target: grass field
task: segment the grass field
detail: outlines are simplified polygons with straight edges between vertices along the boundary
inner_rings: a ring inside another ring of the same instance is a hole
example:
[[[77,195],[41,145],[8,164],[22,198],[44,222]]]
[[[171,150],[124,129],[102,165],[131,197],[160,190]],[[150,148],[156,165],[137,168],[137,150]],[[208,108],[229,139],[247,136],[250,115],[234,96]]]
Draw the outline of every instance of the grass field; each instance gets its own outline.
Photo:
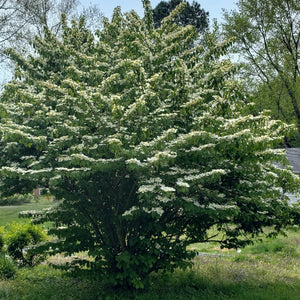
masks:
[[[104,285],[100,280],[70,277],[67,273],[53,268],[46,264],[41,265],[34,268],[20,268],[13,279],[0,281],[0,299],[11,300],[23,299],[32,300],[60,300],[129,299],[151,300],[155,299],[170,300],[177,299],[224,300],[228,299],[237,300],[298,300],[300,293],[300,230],[289,231],[287,237],[279,237],[271,239],[264,239],[262,243],[256,243],[243,249],[238,253],[234,250],[220,249],[217,244],[194,244],[190,247],[199,251],[199,256],[195,259],[193,267],[184,271],[178,270],[172,274],[152,274],[150,287],[143,291],[131,291],[117,290]],[[15,207],[0,207],[0,220],[2,225],[15,219],[20,211],[27,209],[39,209],[51,205],[50,201],[44,198],[41,202]]]
[[[102,299],[139,299],[144,300],[151,299],[194,299],[221,300],[225,299],[240,300],[298,300],[300,289],[299,258],[282,258],[269,257],[267,262],[261,254],[259,258],[254,256],[232,257],[221,257],[199,256],[195,261],[194,268],[183,271],[179,270],[172,274],[156,274],[152,276],[151,284],[149,288],[143,291],[128,291],[116,290],[106,287],[99,281],[68,277],[63,272],[44,265],[39,266],[32,269],[20,269],[14,280],[0,281],[0,299],[13,300],[17,299],[44,300],[52,300],[79,299],[83,300]]]
[[[42,197],[40,198],[39,198],[38,202],[28,203],[22,205],[12,206],[0,206],[0,226],[4,226],[9,223],[18,219],[18,216],[19,212],[29,210],[40,210],[44,208],[46,208],[54,204],[51,198],[50,199],[46,197]]]

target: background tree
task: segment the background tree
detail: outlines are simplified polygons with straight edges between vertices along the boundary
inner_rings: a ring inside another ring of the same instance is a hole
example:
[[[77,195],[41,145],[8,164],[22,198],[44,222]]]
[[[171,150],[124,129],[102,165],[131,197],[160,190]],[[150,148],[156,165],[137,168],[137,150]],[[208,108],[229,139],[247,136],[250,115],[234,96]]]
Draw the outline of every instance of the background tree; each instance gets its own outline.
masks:
[[[182,26],[191,25],[195,26],[198,33],[204,33],[208,29],[209,21],[209,13],[205,11],[205,10],[201,8],[200,4],[195,1],[193,1],[191,5],[188,1],[178,0],[172,0],[168,1],[161,1],[153,10],[153,15],[154,23],[155,27],[159,27],[161,25],[161,21],[171,13],[176,7],[178,5],[182,2],[186,2],[186,6],[184,10],[177,16],[176,20],[177,24]]]
[[[44,28],[47,27],[54,35],[59,36],[61,33],[61,21],[60,23],[61,14],[64,14],[70,18],[78,18],[83,14],[86,19],[87,27],[94,31],[101,28],[101,21],[103,16],[100,10],[96,5],[88,7],[84,9],[80,9],[80,1],[76,0],[0,0],[0,64],[1,70],[0,75],[1,81],[5,81],[11,77],[13,66],[8,57],[4,54],[4,50],[11,47],[17,49],[25,54],[33,51],[30,42],[36,35],[42,37],[44,33]]]
[[[298,127],[298,140],[300,135],[300,109],[299,111],[300,100],[299,87],[300,83],[299,79],[300,71],[299,72],[300,26],[299,17],[300,5],[299,0],[241,0],[237,3],[238,11],[225,12],[224,32],[226,37],[236,37],[236,43],[233,51],[241,56],[246,65],[245,72],[247,77],[254,78],[254,84],[257,88],[257,102],[261,108],[270,108],[273,112],[273,116],[278,117],[286,121],[295,123]]]
[[[69,16],[74,13],[78,4],[78,0],[0,0],[0,34],[1,32],[0,49],[1,55],[3,55],[3,50],[8,47],[13,47],[17,49],[28,47],[30,40],[36,35],[42,37],[45,27],[48,27],[54,34],[58,34],[61,26],[60,19],[61,14],[63,13]]]
[[[190,243],[216,241],[227,247],[241,247],[247,244],[267,226],[271,228],[270,235],[276,234],[288,226],[299,223],[299,210],[289,205],[285,192],[299,188],[299,180],[290,169],[282,169],[273,164],[275,160],[284,163],[284,151],[272,149],[292,127],[277,121],[271,121],[265,114],[251,115],[245,101],[246,96],[232,77],[235,68],[230,61],[220,59],[229,45],[228,41],[221,44],[207,43],[207,49],[193,43],[198,34],[192,26],[180,27],[174,22],[186,4],[182,3],[158,28],[154,28],[150,3],[144,0],[145,17],[141,18],[133,11],[122,16],[119,8],[115,9],[111,22],[105,19],[103,29],[97,33],[97,39],[85,27],[84,18],[68,27],[66,20],[62,23],[63,33],[60,40],[47,30],[44,38],[36,38],[34,44],[35,54],[27,58],[12,50],[8,53],[17,65],[14,80],[7,84],[1,96],[0,108],[1,192],[9,195],[18,189],[24,191],[38,184],[49,187],[56,198],[61,200],[55,208],[42,214],[32,213],[38,222],[53,221],[55,227],[49,232],[59,238],[39,248],[52,247],[52,255],[60,251],[69,254],[87,250],[93,261],[75,261],[74,267],[85,264],[85,270],[95,270],[112,284],[141,288],[151,272],[161,270],[173,271],[177,267],[186,267],[197,253],[185,250]],[[218,234],[210,234],[212,227]]]

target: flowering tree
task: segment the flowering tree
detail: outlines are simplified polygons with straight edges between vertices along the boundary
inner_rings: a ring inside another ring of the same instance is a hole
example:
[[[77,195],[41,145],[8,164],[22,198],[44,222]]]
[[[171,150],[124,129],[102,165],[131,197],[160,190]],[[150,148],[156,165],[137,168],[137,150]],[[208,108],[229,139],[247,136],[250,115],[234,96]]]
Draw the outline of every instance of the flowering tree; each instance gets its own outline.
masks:
[[[151,272],[185,267],[195,253],[185,249],[192,242],[218,241],[224,247],[242,247],[267,226],[273,227],[275,234],[289,225],[299,223],[299,211],[289,206],[284,191],[292,191],[299,187],[299,180],[290,169],[280,169],[273,161],[284,161],[284,151],[273,149],[292,127],[271,119],[265,114],[254,116],[248,113],[246,97],[232,77],[234,66],[227,60],[220,59],[227,49],[229,42],[208,47],[192,46],[197,34],[192,26],[182,27],[172,22],[185,4],[180,5],[164,20],[159,28],[154,28],[149,1],[144,0],[145,16],[142,20],[134,11],[123,15],[117,7],[110,23],[107,19],[95,38],[85,27],[83,19],[69,27],[64,19],[62,40],[57,39],[48,31],[44,39],[38,38],[34,41],[36,55],[26,58],[11,50],[10,55],[16,63],[15,79],[6,85],[1,97],[0,113],[1,117],[1,190],[7,194],[39,184],[49,187],[60,203],[56,208],[37,217],[38,221],[52,220],[55,225],[51,232],[59,238],[46,246],[69,254],[86,250],[95,258],[89,266],[116,284],[140,288]],[[214,237],[209,234],[211,227],[220,233]]]

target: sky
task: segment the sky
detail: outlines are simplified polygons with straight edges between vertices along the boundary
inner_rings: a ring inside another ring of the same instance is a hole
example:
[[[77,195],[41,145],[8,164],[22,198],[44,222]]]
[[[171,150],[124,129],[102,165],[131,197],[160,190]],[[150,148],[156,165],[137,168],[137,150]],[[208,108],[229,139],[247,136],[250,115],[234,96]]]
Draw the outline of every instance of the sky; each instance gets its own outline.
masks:
[[[112,14],[113,10],[116,6],[121,6],[122,13],[123,12],[129,11],[133,9],[141,16],[143,16],[143,9],[141,0],[84,0],[79,0],[84,7],[88,7],[90,5],[97,5],[102,13],[107,17],[110,18]],[[222,21],[222,8],[229,10],[229,11],[236,8],[235,4],[238,0],[196,0],[205,11],[209,12],[209,19],[211,20],[215,18],[220,22]],[[150,0],[153,9],[161,0]],[[192,3],[191,0],[188,2]]]

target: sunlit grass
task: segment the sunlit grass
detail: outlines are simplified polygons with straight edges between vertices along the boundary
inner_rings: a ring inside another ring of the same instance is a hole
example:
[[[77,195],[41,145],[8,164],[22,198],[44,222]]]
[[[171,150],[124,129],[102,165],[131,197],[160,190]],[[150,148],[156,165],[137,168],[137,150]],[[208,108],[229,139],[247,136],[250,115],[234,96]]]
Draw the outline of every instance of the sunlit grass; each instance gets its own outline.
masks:
[[[29,210],[40,210],[48,207],[54,204],[52,198],[43,197],[39,197],[38,202],[27,203],[22,205],[10,206],[0,206],[0,226],[3,226],[14,221],[18,219],[18,216],[19,212]]]

